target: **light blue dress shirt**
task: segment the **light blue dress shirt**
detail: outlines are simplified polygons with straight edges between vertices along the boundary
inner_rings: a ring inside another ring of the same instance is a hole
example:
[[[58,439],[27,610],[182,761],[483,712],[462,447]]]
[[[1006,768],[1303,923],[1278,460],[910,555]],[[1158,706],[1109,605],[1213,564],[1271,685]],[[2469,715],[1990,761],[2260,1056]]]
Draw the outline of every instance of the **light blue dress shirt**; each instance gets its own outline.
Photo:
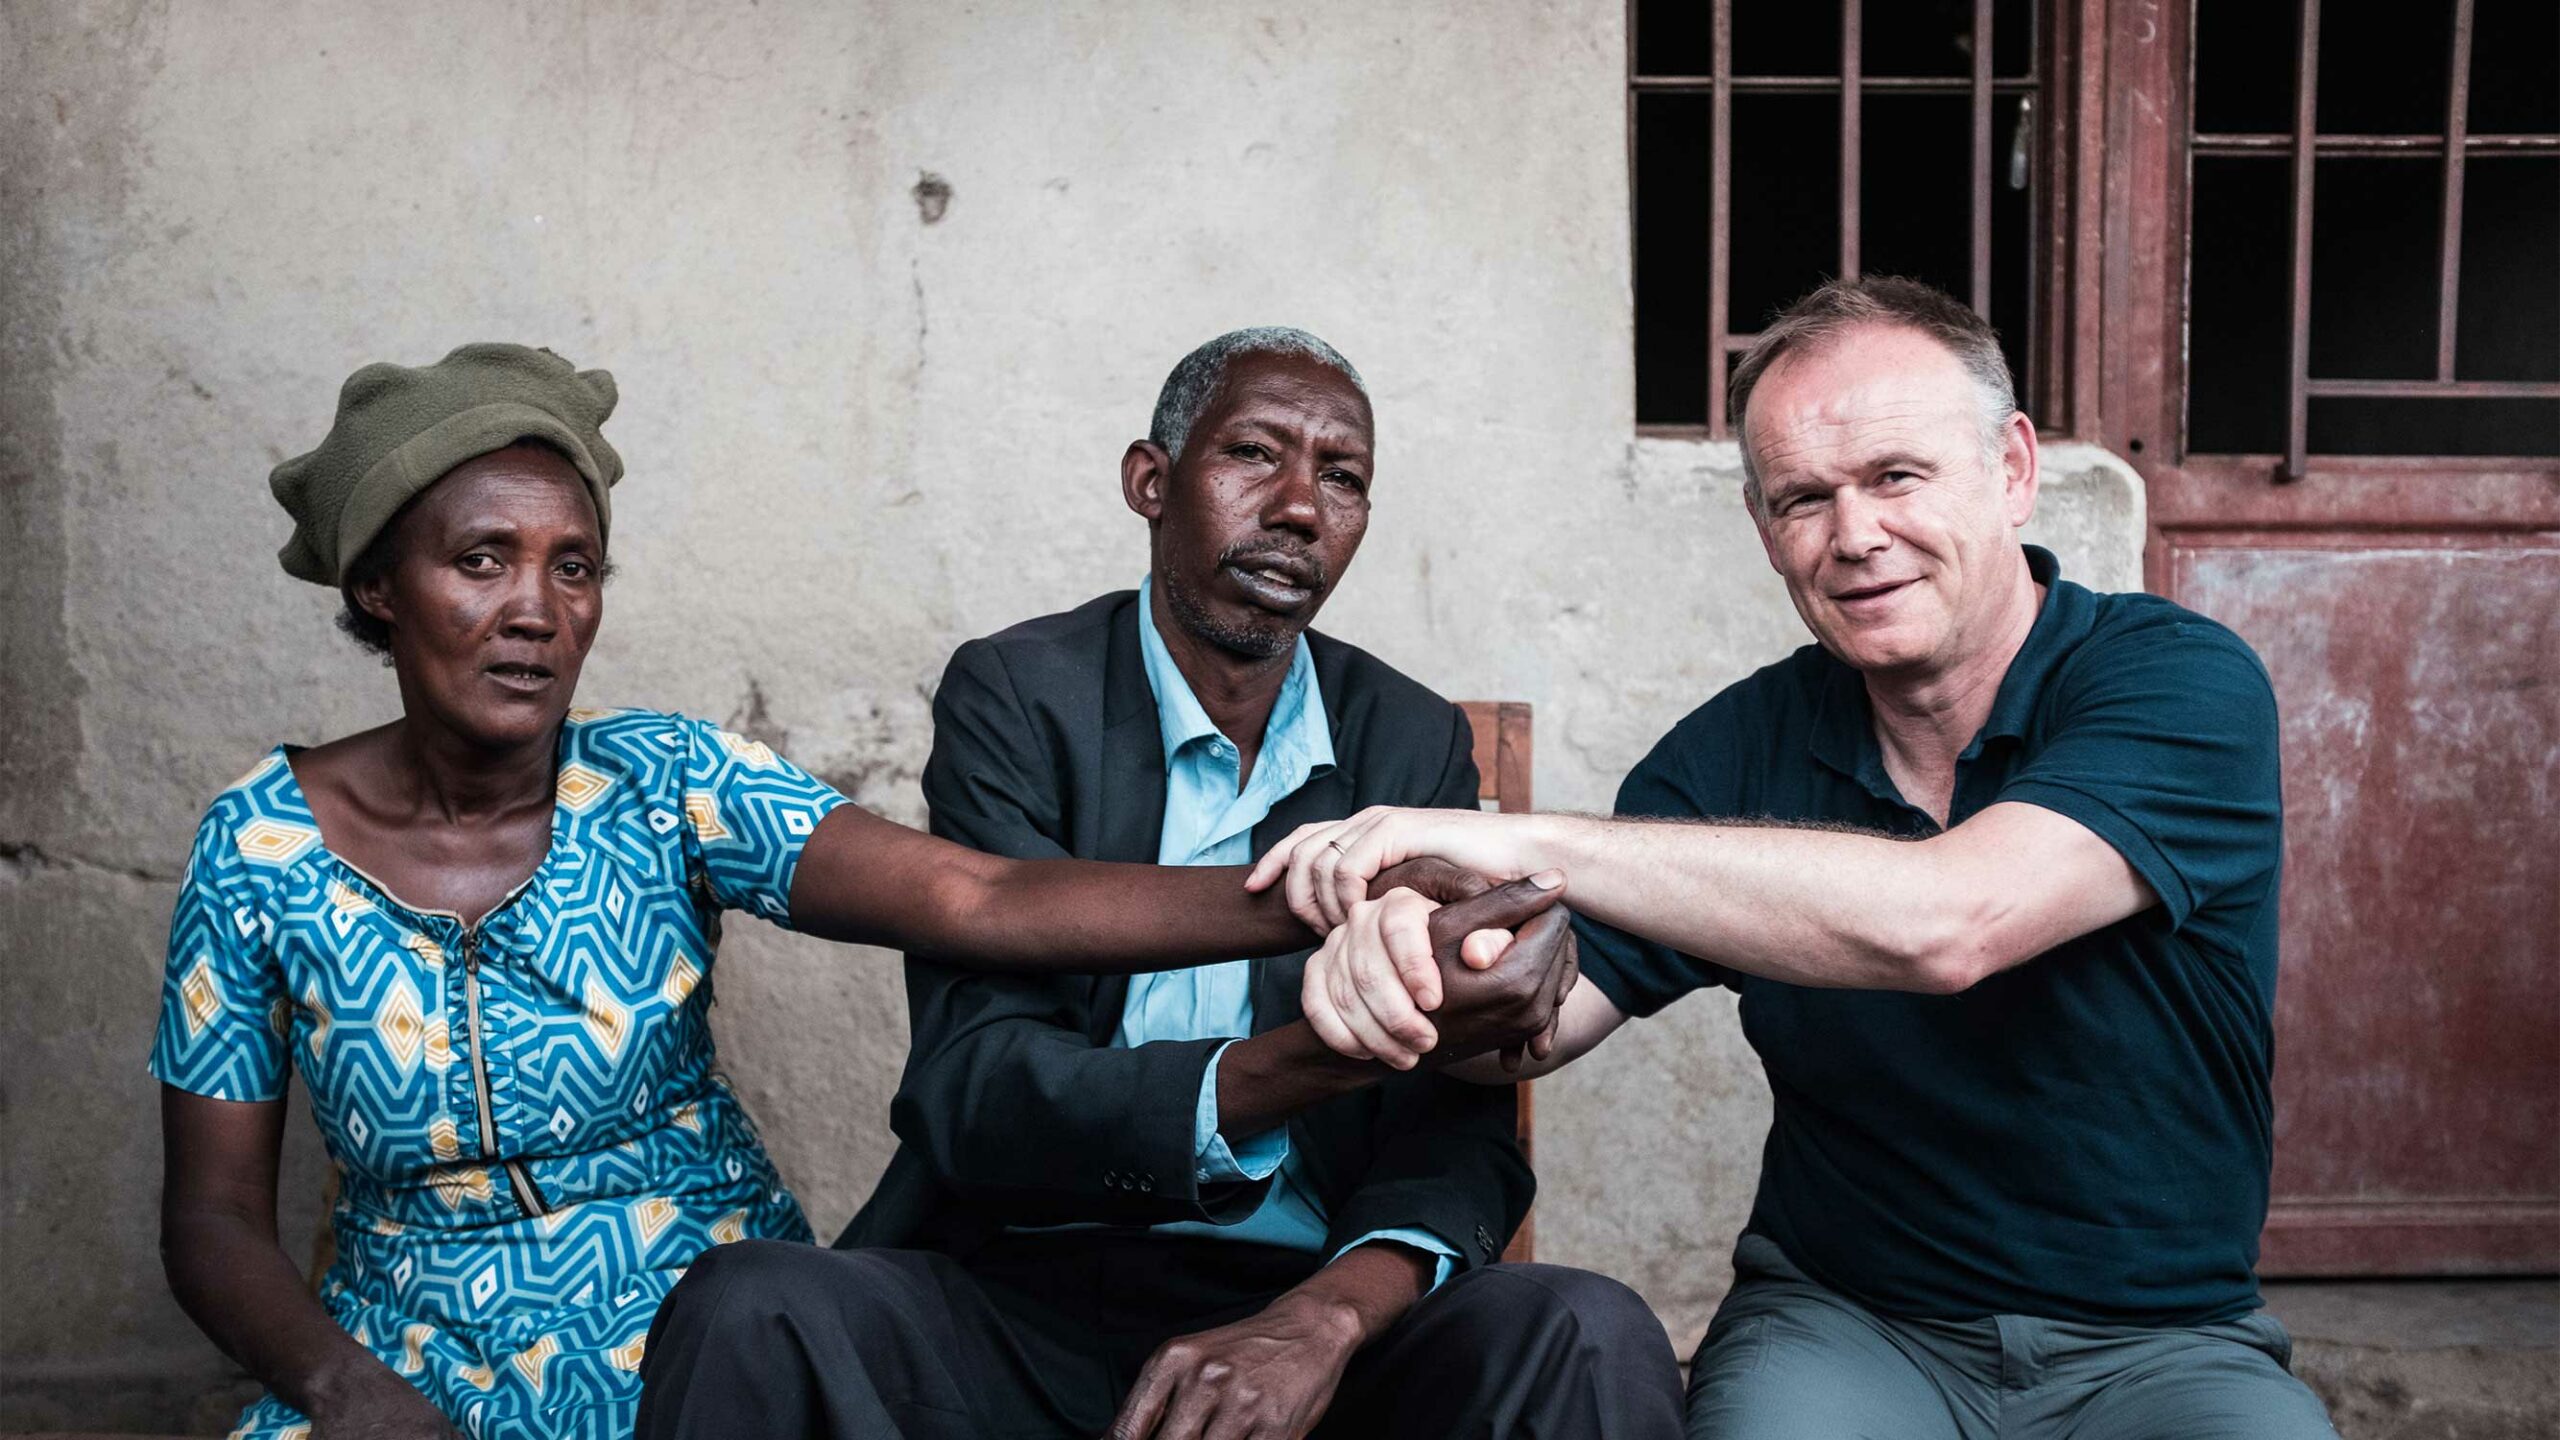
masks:
[[[1210,721],[1151,620],[1152,578],[1139,589],[1138,625],[1146,674],[1155,697],[1168,773],[1158,863],[1166,865],[1239,865],[1254,860],[1252,831],[1277,803],[1335,765],[1328,720],[1307,642],[1301,636],[1268,722],[1254,772],[1240,787],[1238,748]],[[1260,1208],[1233,1225],[1178,1221],[1154,1227],[1161,1231],[1254,1242],[1311,1252],[1321,1251],[1328,1229],[1322,1206],[1300,1177],[1285,1124],[1252,1136],[1230,1137],[1219,1133],[1217,1080],[1219,1048],[1207,1066],[1197,1104],[1195,1129],[1196,1177],[1202,1184],[1256,1180],[1278,1172]],[[1115,1046],[1253,1034],[1250,960],[1237,960],[1131,977]],[[1407,1227],[1373,1232],[1352,1243],[1391,1240],[1436,1256],[1434,1289],[1452,1273],[1456,1251],[1427,1231]]]

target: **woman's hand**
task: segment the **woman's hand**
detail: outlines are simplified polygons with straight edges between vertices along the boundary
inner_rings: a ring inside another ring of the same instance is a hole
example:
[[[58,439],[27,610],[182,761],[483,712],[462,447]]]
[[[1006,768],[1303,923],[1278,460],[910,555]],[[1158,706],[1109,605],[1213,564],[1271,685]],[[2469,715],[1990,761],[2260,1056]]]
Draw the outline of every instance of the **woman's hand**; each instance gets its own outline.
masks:
[[[313,1440],[459,1440],[456,1428],[425,1396],[395,1372],[368,1356],[365,1363],[348,1363],[343,1376],[315,1377],[310,1389]]]
[[[1304,825],[1263,854],[1248,877],[1247,889],[1258,893],[1281,881],[1290,910],[1319,934],[1335,929],[1368,897],[1371,880],[1385,869],[1419,857],[1436,857],[1497,882],[1518,878],[1527,872],[1514,841],[1518,826],[1529,818],[1466,810],[1426,810],[1371,807],[1345,820]]]
[[[285,1402],[312,1418],[316,1440],[449,1440],[455,1429],[422,1395],[338,1325],[275,1239],[275,1186],[286,1106],[282,1100],[243,1102],[214,1099],[162,1086],[165,1158],[161,1250],[173,1295],[210,1338]]]

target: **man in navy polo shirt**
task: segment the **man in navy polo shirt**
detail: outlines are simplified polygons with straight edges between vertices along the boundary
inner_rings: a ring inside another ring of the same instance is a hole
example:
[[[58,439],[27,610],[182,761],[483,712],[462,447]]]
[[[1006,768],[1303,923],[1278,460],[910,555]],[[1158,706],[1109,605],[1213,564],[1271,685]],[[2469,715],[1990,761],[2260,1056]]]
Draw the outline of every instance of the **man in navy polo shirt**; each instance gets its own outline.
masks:
[[[1438,974],[1414,942],[1427,903],[1406,893],[1368,902],[1364,881],[1386,865],[1427,853],[1503,878],[1561,870],[1580,915],[1584,985],[1569,998],[1553,1068],[1696,988],[1730,986],[1775,1098],[1758,1196],[1735,1256],[1736,1280],[1693,1363],[1688,1428],[1693,1437],[2045,1437],[2286,1440],[2333,1435],[2317,1399],[2288,1373],[2289,1339],[2260,1308],[2253,1268],[2267,1201],[2281,810],[2274,697],[2254,654],[2224,627],[2150,595],[2091,593],[2017,536],[2038,495],[2037,434],[2017,408],[1995,332],[1951,297],[1908,280],[1827,284],[1768,326],[1732,379],[1751,512],[1771,562],[1817,642],[1728,688],[1682,721],[1627,778],[1613,819],[1385,809],[1302,830],[1266,856],[1256,881],[1283,875],[1300,913],[1337,928],[1304,977],[1306,1015],[1336,1048],[1401,1064],[1431,1047]]]

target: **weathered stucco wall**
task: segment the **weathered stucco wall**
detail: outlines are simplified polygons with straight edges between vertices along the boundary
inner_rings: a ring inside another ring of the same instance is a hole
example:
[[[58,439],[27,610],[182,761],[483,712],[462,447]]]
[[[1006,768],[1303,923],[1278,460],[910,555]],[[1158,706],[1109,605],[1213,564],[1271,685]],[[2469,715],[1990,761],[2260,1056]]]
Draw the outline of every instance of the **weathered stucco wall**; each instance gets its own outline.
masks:
[[[1382,419],[1377,520],[1327,624],[1455,696],[1524,698],[1538,705],[1537,786],[1549,806],[1605,807],[1622,772],[1688,707],[1803,638],[1739,508],[1730,449],[1633,439],[1621,3],[1383,5],[1317,0],[1273,12],[1188,5],[609,4],[8,3],[0,7],[0,450],[8,531],[0,614],[0,1124],[1,1426],[218,1419],[226,1368],[164,1296],[154,1256],[155,1088],[143,1073],[167,909],[193,823],[209,796],[276,740],[315,741],[391,715],[390,679],[329,629],[334,597],[281,575],[266,468],[318,438],[340,378],[367,359],[423,361],[476,337],[543,342],[621,379],[618,581],[586,696],[684,709],[746,726],[889,814],[915,819],[930,686],[958,640],[1135,581],[1144,533],[1117,501],[1114,464],[1182,350],[1238,323],[1295,322],[1330,337],[1365,369]],[[1766,1090],[1720,996],[1639,1027],[1541,1090],[1542,1253],[1632,1280],[1685,1342],[1704,1326],[1753,1185]],[[903,999],[889,959],[739,925],[719,975],[724,1053],[823,1234],[850,1214],[889,1152],[884,1108],[904,1051]],[[2138,584],[2139,489],[2109,456],[2057,450],[2039,530],[2080,578]],[[311,1233],[315,1144],[298,1120],[288,1161],[290,1244]]]

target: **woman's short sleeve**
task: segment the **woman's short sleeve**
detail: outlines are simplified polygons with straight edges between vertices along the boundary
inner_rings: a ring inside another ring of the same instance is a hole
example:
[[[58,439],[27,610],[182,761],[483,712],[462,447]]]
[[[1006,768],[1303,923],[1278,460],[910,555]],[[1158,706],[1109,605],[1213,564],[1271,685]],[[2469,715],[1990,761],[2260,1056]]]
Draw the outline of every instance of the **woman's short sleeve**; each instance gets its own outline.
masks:
[[[678,717],[688,746],[683,799],[689,847],[696,851],[701,875],[720,907],[744,910],[788,928],[791,887],[804,844],[827,814],[848,801],[841,794],[763,745],[699,720]]]
[[[174,910],[167,956],[161,1012],[148,1068],[159,1080],[184,1091],[233,1102],[281,1099],[288,1085],[287,1033],[291,1016],[287,990],[273,944],[274,920],[236,842],[234,830],[219,803],[200,826]]]

